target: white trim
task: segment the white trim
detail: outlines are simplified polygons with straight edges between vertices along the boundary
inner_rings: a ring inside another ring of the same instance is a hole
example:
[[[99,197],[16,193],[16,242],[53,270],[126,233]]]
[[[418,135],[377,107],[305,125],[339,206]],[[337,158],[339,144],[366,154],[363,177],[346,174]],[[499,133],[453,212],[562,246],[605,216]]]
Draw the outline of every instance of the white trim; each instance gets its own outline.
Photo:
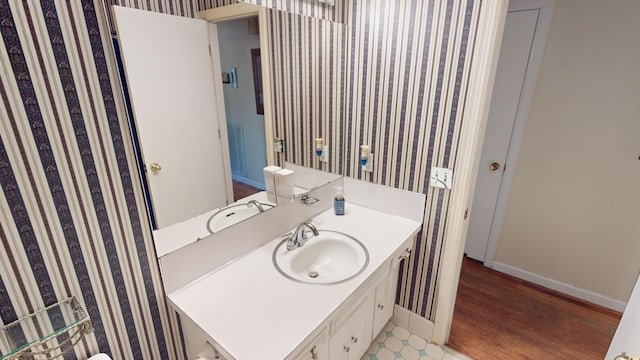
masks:
[[[441,345],[447,342],[452,321],[468,225],[468,220],[465,216],[472,203],[478,168],[477,164],[480,159],[485,129],[491,101],[493,86],[507,11],[507,0],[484,1],[479,15],[478,29],[474,47],[474,58],[472,66],[464,118],[459,142],[461,146],[459,150],[453,179],[457,186],[451,193],[450,205],[446,215],[448,223],[444,235],[445,240],[442,258],[440,261],[441,267],[437,283],[435,316],[433,336],[433,342]]]
[[[492,269],[515,277],[571,296],[598,305],[620,312],[624,311],[626,303],[591,291],[580,288],[549,278],[506,264],[494,260]]]
[[[441,346],[442,350],[446,353],[451,354],[455,360],[474,360],[468,356],[457,351],[445,345]],[[443,359],[451,360],[451,358],[443,358]]]
[[[266,190],[265,185],[254,180],[245,177],[241,175],[235,174],[232,173],[232,179],[239,182],[258,188],[262,190]]]
[[[213,77],[214,91],[217,110],[218,124],[218,135],[220,140],[222,153],[222,158],[224,166],[225,187],[227,204],[233,203],[233,191],[230,158],[230,151],[228,139],[227,121],[222,84],[222,75],[220,55],[218,51],[211,51],[211,49],[219,49],[219,44],[216,24],[208,24],[209,29],[210,55],[211,64],[213,71]]]
[[[215,8],[199,12],[195,15],[199,18],[215,24],[219,22],[256,16],[259,18],[259,29],[260,35],[259,39],[261,52],[263,54],[271,54],[268,33],[268,29],[267,8],[262,6],[243,3],[238,3],[232,5]],[[273,146],[273,137],[274,119],[272,105],[272,90],[271,65],[269,56],[261,56],[261,63],[262,77],[264,112],[264,119],[266,146],[267,165],[275,165],[275,158]]]
[[[514,180],[521,147],[525,133],[528,116],[543,58],[543,54],[553,12],[554,0],[511,0],[509,4],[509,12],[536,9],[540,10],[529,57],[511,137],[500,188],[498,194],[484,258],[484,265],[490,267],[494,261],[497,249],[497,245],[507,208],[509,198]]]
[[[431,321],[415,313],[396,304],[395,305],[392,320],[401,327],[408,330],[412,333],[417,335],[426,340],[431,342],[433,335],[434,323]]]

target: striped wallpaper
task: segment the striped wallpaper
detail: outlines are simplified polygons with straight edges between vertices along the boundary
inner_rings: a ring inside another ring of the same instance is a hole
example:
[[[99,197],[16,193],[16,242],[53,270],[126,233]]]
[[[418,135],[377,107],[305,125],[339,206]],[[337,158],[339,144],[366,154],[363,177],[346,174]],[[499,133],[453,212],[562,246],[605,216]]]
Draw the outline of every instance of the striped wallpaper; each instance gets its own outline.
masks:
[[[90,313],[95,329],[67,359],[82,358],[101,350],[118,359],[183,359],[183,347],[176,316],[166,306],[144,203],[114,61],[104,5],[117,4],[190,17],[201,9],[229,4],[232,0],[112,0],[34,1],[0,0],[0,98],[0,185],[0,319],[4,324],[74,294]],[[288,140],[286,160],[391,186],[427,193],[428,201],[424,227],[416,245],[415,255],[404,265],[398,299],[401,305],[432,319],[436,280],[446,221],[449,192],[426,187],[431,165],[454,168],[479,9],[482,0],[339,1],[336,7],[294,0],[246,1],[349,24],[345,27],[269,11],[269,26],[272,30],[273,58],[289,60],[284,68],[273,62],[276,118],[276,135]],[[319,165],[313,155],[311,137],[324,136],[331,146],[331,163]],[[375,155],[374,173],[362,173],[356,163],[361,142],[370,144]],[[312,29],[303,39],[296,39],[295,30]]]
[[[277,159],[335,172],[360,179],[427,194],[427,205],[423,227],[412,256],[402,269],[397,300],[399,304],[433,321],[437,279],[443,247],[450,191],[428,188],[428,182],[431,166],[455,168],[456,154],[463,115],[472,52],[481,0],[403,1],[368,0],[349,2],[348,35],[337,28],[321,25],[313,19],[302,19],[285,15],[271,15],[270,22],[274,50],[273,73],[277,75],[274,84],[275,136],[287,140],[287,150]],[[313,137],[324,137],[330,146],[330,164],[319,164],[313,153]],[[373,172],[363,173],[359,165],[359,146],[367,143],[374,153]],[[301,39],[296,39],[295,28],[313,30]],[[277,65],[282,58],[287,65]]]
[[[275,136],[286,140],[285,151],[277,160],[283,160],[336,173],[343,173],[345,154],[344,139],[347,123],[343,121],[345,112],[346,58],[348,50],[347,41],[347,27],[341,24],[333,23],[310,17],[300,16],[285,12],[270,10],[269,15],[269,28],[271,51],[272,80],[274,132]],[[315,154],[314,138],[322,137],[329,146],[330,161],[326,163],[320,162]]]
[[[67,297],[76,296],[89,313],[95,330],[66,359],[83,358],[98,351],[108,353],[115,359],[178,359],[181,351],[180,338],[176,336],[175,315],[170,315],[165,301],[124,110],[101,1],[34,1],[0,0],[0,98],[0,184],[0,317],[3,325]]]

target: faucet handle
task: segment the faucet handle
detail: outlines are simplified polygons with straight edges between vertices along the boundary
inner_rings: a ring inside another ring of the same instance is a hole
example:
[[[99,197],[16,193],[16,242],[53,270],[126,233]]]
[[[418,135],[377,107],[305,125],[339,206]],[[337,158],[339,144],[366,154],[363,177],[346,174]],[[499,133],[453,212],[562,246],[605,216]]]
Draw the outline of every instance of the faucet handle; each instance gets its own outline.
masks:
[[[313,197],[309,196],[308,194],[304,194],[301,198],[301,202],[304,204],[309,206],[314,204],[320,201],[320,199]]]

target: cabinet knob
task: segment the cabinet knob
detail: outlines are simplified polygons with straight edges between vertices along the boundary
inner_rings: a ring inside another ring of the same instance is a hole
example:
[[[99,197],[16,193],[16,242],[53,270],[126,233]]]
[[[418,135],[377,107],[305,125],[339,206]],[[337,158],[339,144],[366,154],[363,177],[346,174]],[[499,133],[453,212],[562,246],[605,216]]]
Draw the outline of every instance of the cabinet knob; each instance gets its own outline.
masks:
[[[350,351],[350,347],[348,346],[344,346],[344,351],[348,353]]]
[[[384,305],[380,304],[378,304],[378,308],[381,310],[385,309],[384,308]]]
[[[352,335],[351,340],[353,343],[357,343],[358,341],[358,337],[355,337],[353,336]]]
[[[311,359],[313,360],[317,360],[317,356],[318,354],[316,346],[313,346],[311,350],[310,349],[311,355]]]

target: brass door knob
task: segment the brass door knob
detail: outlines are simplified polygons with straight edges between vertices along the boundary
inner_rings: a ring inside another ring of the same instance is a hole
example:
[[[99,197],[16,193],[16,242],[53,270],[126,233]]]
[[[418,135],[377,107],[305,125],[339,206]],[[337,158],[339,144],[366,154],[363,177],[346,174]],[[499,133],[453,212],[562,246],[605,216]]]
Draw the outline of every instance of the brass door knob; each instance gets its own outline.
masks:
[[[496,162],[495,162],[493,163],[489,166],[490,171],[491,170],[492,171],[496,171],[500,169],[500,164]]]
[[[155,172],[159,172],[162,168],[161,167],[158,163],[153,163],[150,165],[150,169]]]

